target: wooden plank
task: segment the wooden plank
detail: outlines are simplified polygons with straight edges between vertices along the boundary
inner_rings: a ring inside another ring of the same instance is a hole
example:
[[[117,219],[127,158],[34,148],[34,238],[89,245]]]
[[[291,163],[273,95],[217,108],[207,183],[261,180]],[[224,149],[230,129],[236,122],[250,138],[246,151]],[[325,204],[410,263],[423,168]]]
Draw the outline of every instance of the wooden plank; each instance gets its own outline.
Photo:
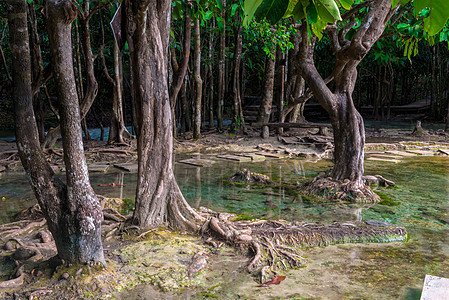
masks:
[[[367,158],[367,160],[374,161],[388,162],[395,163],[399,163],[400,161],[401,160],[392,159],[382,158],[374,157],[371,157]]]
[[[392,151],[387,151],[384,153],[391,154],[402,156],[416,156],[416,154],[415,153],[411,153],[403,151],[391,150]]]
[[[208,166],[213,164],[217,162],[216,161],[204,159],[192,158],[190,159],[186,159],[178,161],[180,163],[191,165],[199,167]]]
[[[252,127],[259,127],[268,126],[271,128],[314,128],[327,127],[331,127],[331,124],[323,123],[271,123],[255,122],[257,123],[252,123]]]
[[[443,153],[441,154],[449,155],[449,149],[439,149],[438,152]]]
[[[284,154],[268,152],[258,152],[255,154],[260,155],[262,155],[266,157],[273,158],[279,158],[279,159],[283,158],[287,158],[291,157],[287,154]]]
[[[92,165],[88,165],[88,168],[89,172],[105,172],[109,169],[110,165],[96,164],[90,164]]]
[[[249,157],[234,155],[217,155],[218,158],[220,158],[233,161],[246,162],[253,160]]]
[[[434,155],[435,152],[434,151],[426,150],[406,150],[406,152],[412,153],[420,155]]]
[[[114,164],[113,166],[120,169],[130,172],[137,172],[138,168],[138,165],[135,163],[123,163],[121,164]]]
[[[381,154],[382,153],[370,154],[372,153],[368,154],[368,157],[374,157],[390,159],[400,159],[398,160],[402,159],[402,157],[397,155]]]
[[[243,153],[239,155],[251,158],[252,161],[262,161],[266,159],[266,157],[262,155],[260,155],[253,153]]]

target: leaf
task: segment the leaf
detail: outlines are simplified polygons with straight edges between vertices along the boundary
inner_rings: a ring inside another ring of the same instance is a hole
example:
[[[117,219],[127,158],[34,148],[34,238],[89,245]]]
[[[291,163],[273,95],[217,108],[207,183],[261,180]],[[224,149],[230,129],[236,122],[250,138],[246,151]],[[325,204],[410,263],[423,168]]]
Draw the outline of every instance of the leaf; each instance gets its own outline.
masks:
[[[314,3],[312,2],[310,2],[309,6],[307,8],[307,16],[310,22],[315,23],[318,21],[318,12],[316,7]]]
[[[219,10],[223,10],[223,5],[221,0],[216,0],[217,6]]]
[[[234,16],[236,11],[239,7],[239,4],[233,4],[231,8],[231,16]]]
[[[293,16],[296,21],[301,20],[305,18],[304,9],[303,5],[302,5],[301,1],[298,1],[298,2],[294,8],[292,12]]]
[[[250,23],[254,16],[254,14],[262,2],[264,0],[245,0],[244,5],[244,16],[243,25],[244,27],[248,27]]]
[[[275,275],[272,280],[266,282],[261,284],[261,285],[258,286],[261,287],[267,287],[272,284],[276,284],[276,285],[280,284],[281,281],[285,280],[286,276],[281,276]]]
[[[272,24],[274,24],[278,22],[284,15],[288,7],[289,0],[263,0],[261,4],[256,11],[255,14],[257,18],[262,19],[267,18],[268,21]]]
[[[350,10],[352,6],[352,4],[355,2],[352,0],[339,0],[341,6],[346,10]]]
[[[331,15],[321,2],[317,2],[317,9],[319,17],[320,20],[325,22],[326,24],[329,23],[333,23],[335,19],[333,15]]]
[[[441,31],[445,25],[449,17],[449,0],[429,0],[431,8],[430,15],[424,19],[424,28],[427,33],[431,36],[435,35]]]
[[[333,18],[337,20],[341,20],[341,16],[337,5],[334,0],[318,0],[317,2],[321,4]]]
[[[207,11],[205,14],[205,20],[210,20],[213,16],[213,12],[211,11]]]

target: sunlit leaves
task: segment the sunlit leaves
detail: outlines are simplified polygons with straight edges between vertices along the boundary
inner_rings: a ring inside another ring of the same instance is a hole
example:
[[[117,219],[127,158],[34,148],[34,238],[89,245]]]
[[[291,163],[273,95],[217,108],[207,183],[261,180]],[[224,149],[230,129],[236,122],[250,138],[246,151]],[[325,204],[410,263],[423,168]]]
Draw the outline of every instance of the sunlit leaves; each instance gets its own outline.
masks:
[[[262,0],[246,0],[244,3],[244,12],[245,16],[243,22],[243,26],[246,27],[248,26],[250,21],[252,20],[257,9],[260,5],[262,2]]]
[[[354,2],[353,0],[339,0],[340,5],[346,10],[349,10]],[[393,1],[395,0],[391,0]]]
[[[415,10],[415,16],[418,16],[421,11],[425,8],[430,8],[430,13],[424,20],[424,29],[428,32],[429,36],[435,35],[441,31],[445,25],[449,17],[449,0],[414,0]]]
[[[322,7],[325,9],[321,11],[320,12],[320,16],[324,17],[326,12],[332,16],[334,20],[341,20],[341,18],[339,10],[334,0],[316,0],[318,8]],[[333,22],[333,20],[331,20],[330,20],[329,16],[328,19],[324,18],[326,22]]]
[[[258,9],[256,10],[255,14],[256,18],[260,19],[264,19],[265,18],[273,24],[277,23],[284,15],[288,7],[289,0],[263,0]],[[249,1],[258,1],[256,0],[247,0],[244,2]]]

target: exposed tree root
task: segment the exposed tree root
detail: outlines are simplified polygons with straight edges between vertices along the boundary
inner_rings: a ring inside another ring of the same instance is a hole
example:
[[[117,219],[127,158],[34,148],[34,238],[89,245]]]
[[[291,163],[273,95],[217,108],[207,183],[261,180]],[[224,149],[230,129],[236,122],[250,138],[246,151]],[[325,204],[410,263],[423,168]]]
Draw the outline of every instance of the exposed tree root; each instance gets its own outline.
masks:
[[[395,184],[393,181],[386,179],[380,175],[366,175],[362,177],[362,178],[366,185],[377,185],[387,187],[391,186],[395,186]]]
[[[373,242],[392,242],[405,240],[407,234],[405,227],[389,226],[385,224],[349,223],[340,224],[336,223],[328,225],[300,222],[289,223],[284,221],[266,221],[262,220],[230,222],[228,218],[220,217],[221,213],[212,213],[206,209],[202,209],[203,215],[209,215],[209,219],[204,224],[200,234],[210,243],[212,238],[220,240],[239,248],[246,248],[250,250],[251,257],[247,267],[248,271],[255,273],[260,272],[262,282],[271,277],[281,270],[303,266],[305,262],[304,253],[301,249],[314,246],[323,246],[342,243]]]
[[[319,175],[310,181],[300,186],[301,191],[309,195],[316,197],[334,201],[339,200],[361,203],[375,203],[381,201],[380,197],[372,191],[368,185],[363,184],[361,187],[348,179],[344,180],[345,181],[334,180],[330,177],[326,177],[324,173]],[[378,182],[382,181],[377,176],[382,177],[376,174],[377,181]],[[382,176],[383,182],[388,183]],[[392,181],[388,181],[390,183],[394,184]]]
[[[233,182],[248,183],[256,183],[261,184],[276,185],[278,184],[271,180],[269,176],[263,174],[252,172],[246,169],[244,169],[234,174],[231,178],[230,176],[229,181]]]
[[[20,266],[15,273],[15,278],[5,281],[1,281],[0,284],[0,288],[16,288],[21,286],[24,282],[24,277],[25,275],[23,270],[23,266]]]

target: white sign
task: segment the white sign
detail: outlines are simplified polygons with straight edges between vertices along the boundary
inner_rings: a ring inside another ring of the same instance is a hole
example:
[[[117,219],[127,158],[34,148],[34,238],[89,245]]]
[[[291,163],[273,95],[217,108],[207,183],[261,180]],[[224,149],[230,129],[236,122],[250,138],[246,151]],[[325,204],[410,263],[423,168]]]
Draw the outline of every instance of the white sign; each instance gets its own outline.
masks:
[[[420,300],[449,300],[449,279],[430,275],[426,275],[425,278],[422,292]]]

